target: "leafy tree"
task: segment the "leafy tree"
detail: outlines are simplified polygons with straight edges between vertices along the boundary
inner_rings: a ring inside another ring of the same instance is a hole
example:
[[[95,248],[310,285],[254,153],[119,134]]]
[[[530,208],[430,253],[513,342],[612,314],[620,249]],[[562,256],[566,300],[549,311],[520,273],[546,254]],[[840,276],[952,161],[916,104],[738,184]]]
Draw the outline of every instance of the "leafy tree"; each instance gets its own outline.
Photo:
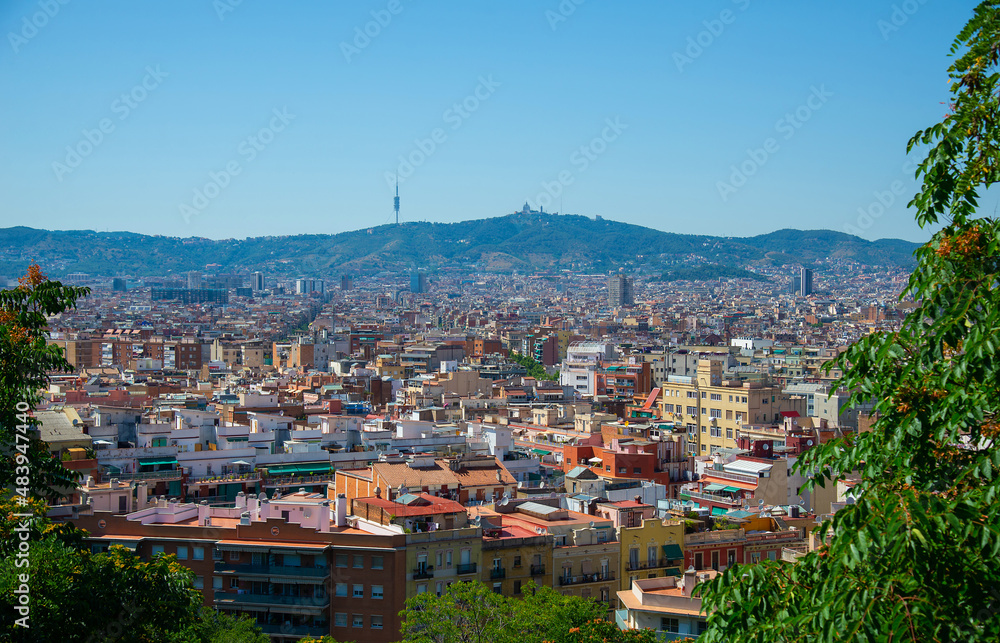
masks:
[[[917,170],[923,185],[911,203],[919,225],[945,224],[916,254],[918,265],[904,293],[918,302],[897,333],[871,334],[851,347],[837,360],[844,373],[840,383],[853,391],[852,402],[874,398],[877,416],[871,431],[829,442],[804,454],[799,465],[802,470],[827,472],[834,481],[856,471],[862,477],[855,490],[857,500],[819,528],[825,545],[791,565],[770,562],[731,569],[703,587],[703,605],[710,611],[706,641],[939,641],[1000,640],[1000,567],[996,564],[1000,553],[1000,443],[1000,281],[1000,244],[996,219],[975,217],[980,193],[996,182],[1000,171],[999,99],[1000,1],[982,2],[954,41],[950,71],[953,102],[945,121],[915,134],[908,147],[930,146]]]
[[[42,399],[40,391],[47,386],[49,372],[72,370],[59,347],[46,342],[47,317],[74,307],[78,299],[89,293],[87,288],[69,287],[48,280],[37,265],[32,264],[16,289],[0,291],[0,485],[6,488],[14,487],[33,495],[51,496],[53,488],[74,486],[76,474],[64,468],[59,461],[51,457],[46,447],[38,440],[36,419],[29,414]]]
[[[651,631],[624,632],[605,620],[606,607],[598,602],[578,597],[564,596],[548,587],[538,587],[532,582],[525,587],[524,598],[503,597],[480,582],[452,584],[441,598],[428,592],[407,600],[403,626],[404,641],[419,643],[539,643],[545,641],[556,643],[575,643],[581,641],[605,641],[609,643],[651,643],[656,640]]]
[[[530,356],[511,351],[510,358],[514,362],[519,364],[527,369],[527,376],[540,380],[558,380],[558,372],[552,375],[548,374],[543,365]]]

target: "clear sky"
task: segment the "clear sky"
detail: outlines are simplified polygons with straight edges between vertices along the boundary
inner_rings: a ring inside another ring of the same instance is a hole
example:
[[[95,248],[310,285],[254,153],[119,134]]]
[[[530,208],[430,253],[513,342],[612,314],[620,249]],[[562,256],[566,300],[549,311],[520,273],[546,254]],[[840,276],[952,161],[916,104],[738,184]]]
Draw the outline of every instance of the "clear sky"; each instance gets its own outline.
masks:
[[[400,172],[401,219],[449,222],[508,214],[529,201],[534,208],[609,218],[673,232],[733,236],[755,235],[783,228],[850,230],[870,239],[893,237],[922,241],[929,237],[904,206],[916,189],[904,147],[915,130],[940,121],[946,111],[948,46],[977,3],[967,0],[844,0],[837,2],[547,0],[541,2],[390,0],[347,2],[238,0],[170,1],[7,0],[0,7],[0,225],[105,230],[216,238],[340,232],[392,221],[391,175]]]

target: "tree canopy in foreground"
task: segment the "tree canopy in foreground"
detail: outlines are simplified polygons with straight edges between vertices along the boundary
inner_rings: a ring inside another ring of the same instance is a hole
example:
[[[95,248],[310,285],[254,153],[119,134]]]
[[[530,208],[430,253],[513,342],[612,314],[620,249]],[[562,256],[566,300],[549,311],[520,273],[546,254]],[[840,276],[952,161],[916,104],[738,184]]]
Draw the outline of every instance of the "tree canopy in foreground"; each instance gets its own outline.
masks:
[[[704,605],[712,611],[704,638],[708,642],[777,641],[945,641],[1000,640],[1000,503],[997,496],[1000,483],[1000,284],[1000,246],[996,219],[976,216],[981,193],[996,182],[1000,169],[998,107],[999,2],[981,2],[951,48],[951,109],[942,122],[915,134],[907,149],[927,148],[917,173],[923,185],[911,203],[920,226],[942,223],[944,227],[915,253],[919,263],[904,292],[918,303],[897,332],[871,334],[848,349],[838,361],[854,400],[876,400],[873,431],[831,442],[805,453],[799,464],[805,471],[827,472],[836,480],[857,471],[856,501],[820,527],[828,544],[791,565],[771,562],[730,569],[702,588]]]

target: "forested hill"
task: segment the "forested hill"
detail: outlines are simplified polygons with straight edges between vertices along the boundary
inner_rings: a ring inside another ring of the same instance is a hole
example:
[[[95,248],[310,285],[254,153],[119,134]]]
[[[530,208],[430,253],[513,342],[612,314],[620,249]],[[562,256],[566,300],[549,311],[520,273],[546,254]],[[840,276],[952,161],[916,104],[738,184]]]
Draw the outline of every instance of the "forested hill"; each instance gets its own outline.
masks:
[[[828,230],[803,231],[786,229],[759,236],[742,238],[676,234],[605,219],[572,215],[518,214],[454,223],[415,222],[381,226],[332,235],[278,236],[223,240],[153,236],[124,232],[50,231],[21,227],[0,229],[0,275],[10,277],[22,274],[28,261],[38,261],[53,277],[79,271],[95,275],[161,275],[203,269],[210,264],[219,264],[218,272],[260,270],[274,276],[352,274],[415,268],[433,269],[452,267],[486,271],[610,270],[623,266],[651,274],[708,264],[730,271],[757,265],[810,264],[823,259],[845,259],[868,265],[913,267],[912,253],[918,244],[888,238],[874,242]]]

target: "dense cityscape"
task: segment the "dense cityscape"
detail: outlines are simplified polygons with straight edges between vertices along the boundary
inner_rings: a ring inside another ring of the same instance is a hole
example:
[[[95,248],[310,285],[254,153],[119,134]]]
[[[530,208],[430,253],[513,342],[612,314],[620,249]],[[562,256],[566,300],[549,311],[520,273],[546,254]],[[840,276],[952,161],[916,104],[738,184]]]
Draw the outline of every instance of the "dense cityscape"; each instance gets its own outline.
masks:
[[[407,0],[157,3],[30,0],[0,10],[4,91],[0,97],[0,463],[0,641],[17,643],[945,643],[1000,640],[1000,266],[1000,0],[847,0],[841,3],[635,2],[413,3]]]
[[[405,600],[427,591],[439,595],[457,581],[480,580],[502,595],[518,598],[530,582],[601,602],[610,621],[676,638],[699,635],[707,617],[692,586],[734,565],[797,558],[817,545],[810,528],[852,500],[850,483],[801,492],[806,477],[792,465],[811,446],[866,430],[868,405],[845,406],[849,391],[836,388],[838,355],[864,334],[895,330],[910,306],[897,298],[909,275],[900,269],[831,261],[811,268],[790,265],[761,270],[760,279],[652,282],[628,274],[407,272],[277,278],[263,273],[219,274],[210,265],[179,277],[103,278],[72,272],[65,280],[92,290],[74,309],[49,318],[49,343],[62,349],[75,371],[54,376],[37,414],[42,440],[82,481],[50,508],[50,516],[82,527],[95,553],[122,544],[142,558],[169,553],[194,572],[206,606],[249,616],[277,642],[324,635],[370,641],[398,641]]]

